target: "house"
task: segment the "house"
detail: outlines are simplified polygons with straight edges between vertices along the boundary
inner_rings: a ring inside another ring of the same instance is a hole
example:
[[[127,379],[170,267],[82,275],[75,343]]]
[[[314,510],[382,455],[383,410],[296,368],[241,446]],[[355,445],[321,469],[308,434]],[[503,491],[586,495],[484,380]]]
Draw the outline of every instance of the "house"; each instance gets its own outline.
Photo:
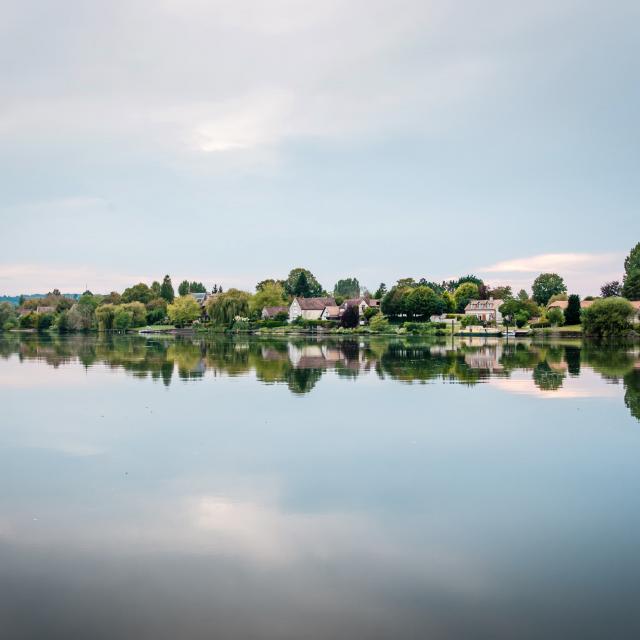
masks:
[[[51,306],[38,306],[36,310],[37,313],[39,314],[54,313],[55,311],[55,307]]]
[[[360,315],[363,315],[367,308],[380,308],[380,300],[368,297],[360,296],[362,297],[350,299],[345,300],[340,306],[341,314],[345,311],[347,307],[352,306],[357,306],[359,310]]]
[[[282,314],[289,314],[289,307],[285,306],[273,306],[269,307],[263,307],[261,316],[263,320],[274,319],[277,315]]]
[[[330,297],[323,297],[307,298],[295,297],[289,308],[289,321],[292,322],[300,317],[309,320],[320,320],[323,311],[327,307],[333,307],[337,306],[334,298]]]
[[[632,323],[636,324],[640,323],[640,301],[630,301],[630,303],[634,308],[634,315],[632,319]]]
[[[325,320],[339,320],[341,315],[341,311],[340,307],[336,306],[326,306],[322,312],[320,319]]]
[[[480,320],[484,322],[492,322],[501,323],[503,318],[499,310],[504,301],[500,299],[494,299],[491,297],[487,300],[471,300],[466,306],[464,312],[466,316],[475,316]]]

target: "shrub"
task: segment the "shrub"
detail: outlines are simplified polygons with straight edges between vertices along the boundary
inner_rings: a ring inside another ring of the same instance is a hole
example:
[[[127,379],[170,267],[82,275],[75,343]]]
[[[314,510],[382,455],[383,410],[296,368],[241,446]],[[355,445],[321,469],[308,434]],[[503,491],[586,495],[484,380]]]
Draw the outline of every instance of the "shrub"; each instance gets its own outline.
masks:
[[[562,310],[556,307],[552,307],[552,308],[548,310],[547,317],[549,322],[554,326],[561,326],[564,322],[564,314]]]
[[[627,299],[616,297],[611,297],[597,300],[589,307],[582,312],[582,321],[585,334],[600,337],[612,337],[622,335],[631,329],[631,321],[634,311],[633,307]]]
[[[349,305],[345,310],[342,315],[340,319],[340,323],[343,328],[356,328],[359,324],[359,310],[357,306],[353,305]]]
[[[372,332],[380,333],[389,331],[389,321],[386,317],[379,313],[370,320],[369,327]]]
[[[462,317],[461,322],[462,327],[465,328],[469,326],[480,325],[482,324],[480,320],[477,316],[473,315],[466,315]]]
[[[528,313],[524,311],[521,311],[515,314],[515,321],[516,327],[520,328],[524,327],[529,319],[529,317]]]
[[[55,317],[54,313],[43,313],[41,314],[37,314],[36,327],[39,332],[47,331],[53,324]]]

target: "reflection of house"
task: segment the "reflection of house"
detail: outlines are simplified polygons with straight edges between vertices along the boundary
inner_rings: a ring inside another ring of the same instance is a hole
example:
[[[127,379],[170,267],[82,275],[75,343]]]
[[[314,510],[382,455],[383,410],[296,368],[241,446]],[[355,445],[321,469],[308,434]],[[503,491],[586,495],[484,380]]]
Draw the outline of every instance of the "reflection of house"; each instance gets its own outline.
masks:
[[[471,300],[465,308],[465,315],[470,316],[475,316],[480,320],[484,322],[489,322],[494,321],[498,323],[502,322],[502,315],[499,310],[499,307],[503,304],[503,300],[496,300],[491,297],[487,300]]]
[[[466,352],[464,356],[465,363],[471,368],[492,371],[502,371],[503,367],[500,362],[503,352],[502,344],[497,342],[491,345],[483,344],[480,348]]]
[[[327,307],[333,307],[337,306],[334,298],[330,297],[323,297],[307,298],[295,297],[289,308],[289,321],[291,322],[300,317],[307,320],[319,320],[326,306]]]
[[[288,314],[289,310],[289,307],[283,306],[272,306],[270,307],[264,307],[262,311],[262,319],[266,320],[269,319],[274,319],[277,315],[282,314]]]

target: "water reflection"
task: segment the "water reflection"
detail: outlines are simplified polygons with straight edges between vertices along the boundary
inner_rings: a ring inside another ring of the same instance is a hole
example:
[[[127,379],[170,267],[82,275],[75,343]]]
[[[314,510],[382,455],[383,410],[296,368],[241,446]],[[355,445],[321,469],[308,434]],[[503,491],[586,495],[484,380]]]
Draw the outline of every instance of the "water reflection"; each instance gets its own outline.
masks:
[[[135,336],[55,336],[11,335],[0,338],[0,357],[8,358],[16,354],[21,361],[38,360],[55,367],[77,361],[88,368],[98,364],[124,371],[138,378],[153,378],[168,386],[175,380],[187,381],[203,379],[207,374],[214,376],[240,376],[252,373],[263,383],[285,383],[294,394],[304,394],[312,391],[325,373],[330,371],[340,378],[355,378],[368,374],[409,383],[438,380],[473,385],[528,372],[535,389],[544,394],[564,389],[567,378],[580,380],[583,367],[597,373],[604,381],[624,385],[624,401],[633,416],[640,420],[640,350],[634,345],[601,345],[578,341],[539,343],[527,341],[507,342],[497,339],[478,339],[428,341],[413,339],[309,339],[269,340],[246,337],[194,339],[150,338]],[[578,396],[580,388],[574,381],[571,392],[558,397]],[[582,396],[590,395],[586,388]]]

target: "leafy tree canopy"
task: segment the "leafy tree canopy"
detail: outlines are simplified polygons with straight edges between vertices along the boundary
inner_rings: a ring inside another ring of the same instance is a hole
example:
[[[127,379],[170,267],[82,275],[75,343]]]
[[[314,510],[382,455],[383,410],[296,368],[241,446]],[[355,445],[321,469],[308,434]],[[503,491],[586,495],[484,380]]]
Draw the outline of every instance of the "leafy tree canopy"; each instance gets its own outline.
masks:
[[[640,271],[640,241],[632,249],[629,254],[625,259],[624,263],[625,279],[629,276],[634,272]]]
[[[622,290],[623,296],[629,300],[640,300],[640,268],[626,276],[624,282]]]
[[[634,310],[629,301],[623,298],[613,297],[596,300],[590,307],[583,310],[582,315],[583,330],[586,335],[601,337],[613,337],[621,335],[628,331],[631,327],[630,321],[632,317]]]
[[[615,280],[606,283],[602,285],[601,290],[601,294],[603,298],[610,297],[618,297],[622,295],[622,287],[619,281]]]
[[[200,305],[191,295],[177,297],[167,308],[167,314],[172,324],[180,327],[191,323],[199,318],[201,313]]]
[[[283,286],[280,282],[272,281],[263,283],[261,288],[251,297],[250,304],[250,310],[253,315],[260,314],[264,307],[284,306],[288,303],[286,294]]]
[[[285,284],[285,290],[288,295],[300,297],[320,297],[323,293],[323,288],[310,271],[303,268],[293,268],[290,272]]]
[[[170,275],[165,275],[160,290],[160,297],[164,298],[169,304],[173,301],[175,296],[173,287],[171,281]]]
[[[209,300],[207,304],[208,314],[215,323],[222,325],[232,325],[236,317],[248,317],[249,313],[249,304],[252,296],[249,293],[233,288]]]
[[[334,295],[341,296],[344,298],[356,298],[360,296],[360,284],[357,278],[353,277],[338,280],[334,287]]]
[[[576,294],[573,294],[568,297],[568,303],[567,307],[564,311],[564,321],[566,325],[576,325],[581,323],[581,309],[580,296]]]
[[[533,298],[539,305],[546,305],[552,296],[556,294],[566,293],[566,286],[562,277],[554,273],[541,273],[535,280],[532,287],[533,294]]]
[[[122,302],[126,303],[136,301],[138,301],[145,304],[151,301],[155,296],[152,290],[145,283],[139,283],[131,287],[126,288],[122,294],[121,297]]]

